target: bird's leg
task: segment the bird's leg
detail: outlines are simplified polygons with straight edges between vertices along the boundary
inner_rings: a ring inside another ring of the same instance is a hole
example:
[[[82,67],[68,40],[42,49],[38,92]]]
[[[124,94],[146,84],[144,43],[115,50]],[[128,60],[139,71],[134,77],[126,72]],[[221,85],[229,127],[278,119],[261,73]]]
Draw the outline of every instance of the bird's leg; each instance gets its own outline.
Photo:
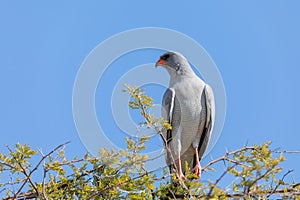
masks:
[[[175,152],[177,159],[177,170],[176,168],[178,178],[181,179],[185,179],[185,177],[182,171],[181,160],[181,134],[182,130],[180,126],[179,127],[174,129],[175,137],[172,139],[176,142],[173,143]]]
[[[198,150],[197,146],[196,148],[195,146],[194,149],[196,157],[196,164],[194,168],[193,167],[192,171],[195,172],[196,175],[199,179],[201,176],[201,167],[199,159]]]
[[[182,171],[181,163],[180,152],[178,154],[178,178],[183,179],[185,179],[185,177]]]

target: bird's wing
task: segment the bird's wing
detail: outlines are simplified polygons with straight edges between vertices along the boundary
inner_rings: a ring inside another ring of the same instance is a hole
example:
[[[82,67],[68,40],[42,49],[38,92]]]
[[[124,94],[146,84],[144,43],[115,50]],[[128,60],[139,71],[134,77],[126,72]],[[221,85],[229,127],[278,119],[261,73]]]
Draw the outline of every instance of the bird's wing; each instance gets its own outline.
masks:
[[[175,92],[173,89],[169,88],[168,88],[165,93],[163,97],[162,106],[162,117],[166,120],[167,120],[170,125],[173,125],[173,116],[175,104]],[[167,148],[170,148],[170,143],[172,139],[172,130],[170,129],[168,130],[164,130],[163,133],[163,137],[166,139],[167,143]],[[172,157],[169,151],[165,149],[165,158],[166,162],[170,169],[170,172],[172,169]]]
[[[207,83],[204,88],[204,94],[206,110],[206,116],[205,120],[206,120],[202,135],[201,136],[201,137],[198,148],[199,159],[201,160],[202,156],[203,156],[208,145],[211,134],[213,129],[215,117],[215,108],[214,97],[213,92],[211,88]]]
[[[163,97],[162,104],[162,117],[166,120],[167,120],[170,125],[172,125],[173,115],[174,108],[175,104],[175,92],[173,89],[169,88],[168,88],[165,93]],[[164,136],[168,143],[172,140],[172,130],[167,130],[164,132]]]

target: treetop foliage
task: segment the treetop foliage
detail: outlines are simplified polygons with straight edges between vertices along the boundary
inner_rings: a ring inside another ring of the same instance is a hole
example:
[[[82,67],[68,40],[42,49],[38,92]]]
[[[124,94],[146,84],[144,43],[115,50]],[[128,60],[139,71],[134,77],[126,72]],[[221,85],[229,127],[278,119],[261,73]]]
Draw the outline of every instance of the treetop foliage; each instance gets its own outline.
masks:
[[[260,145],[255,144],[251,146],[246,145],[236,150],[224,153],[224,155],[212,160],[202,167],[202,172],[214,175],[212,180],[197,179],[186,164],[186,180],[178,179],[175,174],[170,174],[167,168],[155,171],[148,171],[145,167],[145,163],[148,159],[143,152],[146,148],[146,142],[151,138],[144,136],[133,138],[126,138],[127,146],[126,150],[112,151],[100,148],[98,156],[93,156],[87,153],[81,158],[68,159],[65,155],[65,148],[67,143],[58,146],[46,154],[40,150],[35,150],[26,144],[16,144],[13,149],[7,146],[7,153],[0,153],[0,196],[4,199],[93,199],[208,199],[269,199],[273,198],[294,199],[300,199],[300,183],[287,182],[286,178],[292,171],[282,169],[281,164],[286,159],[285,154],[293,152],[274,150],[270,148],[271,142],[266,142]],[[133,109],[139,109],[144,119],[144,124],[162,136],[162,130],[172,128],[164,119],[154,117],[148,111],[153,105],[153,99],[147,96],[142,89],[126,85],[126,91],[132,97],[128,105]],[[228,186],[224,186],[224,182],[229,181]],[[166,144],[165,138],[161,139]]]

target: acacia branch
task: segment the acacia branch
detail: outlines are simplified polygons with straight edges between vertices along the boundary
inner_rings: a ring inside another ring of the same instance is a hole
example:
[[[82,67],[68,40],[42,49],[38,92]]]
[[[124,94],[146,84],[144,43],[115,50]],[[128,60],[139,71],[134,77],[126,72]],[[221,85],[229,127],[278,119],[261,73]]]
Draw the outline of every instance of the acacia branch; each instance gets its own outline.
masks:
[[[19,198],[19,195],[22,190],[25,186],[28,181],[30,182],[33,187],[35,191],[35,194],[31,192],[30,193],[31,197],[33,194],[34,196],[37,195],[38,197],[39,193],[35,185],[32,181],[31,179],[31,175],[35,172],[43,161],[52,154],[59,149],[65,145],[71,142],[69,141],[65,143],[59,145],[47,154],[43,156],[37,164],[29,173],[29,175],[23,167],[15,157],[13,156],[16,161],[17,161],[20,166],[22,170],[22,171],[26,177],[23,183],[16,193],[15,193],[13,197],[9,197],[5,199],[15,199]],[[11,152],[13,151],[7,146],[8,150]],[[23,171],[25,170],[25,172]]]
[[[237,163],[237,162],[230,159],[229,158],[230,155],[234,155],[234,154],[248,150],[253,150],[257,148],[258,147],[252,146],[245,146],[241,148],[230,152],[228,152],[223,156],[220,157],[216,159],[211,161],[208,163],[203,167],[202,166],[202,171],[204,171],[210,166],[220,161],[226,161],[226,160],[230,162]]]
[[[281,179],[276,185],[272,192],[266,197],[268,197],[275,193],[275,192],[280,186],[283,182],[286,176],[292,172],[294,170],[289,170],[289,171],[285,173]]]
[[[237,162],[236,164],[230,167],[222,173],[222,174],[215,182],[210,189],[207,195],[208,198],[212,197],[211,196],[211,194],[214,189],[224,176],[232,169],[238,165]]]
[[[164,147],[170,155],[172,160],[172,164],[176,171],[177,173],[178,171],[177,166],[176,166],[174,157],[172,153],[172,152],[168,146],[168,142],[166,138],[164,136],[162,131],[157,125],[151,118],[149,113],[147,113],[147,110],[145,106],[142,101],[141,97],[140,96],[135,89],[132,88],[127,85],[124,86],[128,89],[128,90],[131,96],[138,101],[139,106],[141,110],[141,113],[144,118],[145,119],[147,124],[150,124],[157,134],[159,134],[163,141]]]
[[[31,174],[32,174],[31,172],[28,174],[26,169],[25,169],[20,161],[14,156],[13,152],[9,147],[8,145],[7,147],[12,156],[19,166],[21,168],[22,172],[25,176],[26,177],[25,180],[22,185],[16,193],[15,192],[14,198],[16,198],[19,193],[20,193],[22,189],[25,185],[29,180],[30,184],[33,188],[37,196],[39,195],[39,194],[38,190],[36,186],[31,179]]]

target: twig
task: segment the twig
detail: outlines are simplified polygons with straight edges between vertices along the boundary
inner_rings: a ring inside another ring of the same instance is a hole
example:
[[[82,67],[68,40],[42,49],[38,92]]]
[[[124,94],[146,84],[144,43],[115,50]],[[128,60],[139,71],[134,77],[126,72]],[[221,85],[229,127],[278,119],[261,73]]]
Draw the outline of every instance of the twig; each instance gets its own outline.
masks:
[[[20,167],[22,171],[22,172],[25,176],[26,178],[23,184],[15,194],[14,196],[17,197],[17,196],[27,182],[28,180],[30,183],[30,184],[33,188],[37,196],[39,196],[39,192],[36,186],[31,179],[31,172],[28,174],[26,170],[18,159],[13,155],[13,152],[9,147],[8,145],[7,147],[11,154],[14,159]]]
[[[28,180],[29,181],[31,182],[31,178],[30,178],[33,172],[35,172],[43,161],[43,160],[65,145],[71,142],[69,141],[67,142],[62,144],[58,146],[48,153],[49,154],[44,155],[33,169],[33,171],[32,169],[28,175],[26,171],[26,178],[21,186],[17,192],[16,192],[12,198],[12,199],[16,199],[26,184]],[[39,194],[37,189],[35,186],[35,191],[37,196]],[[12,151],[8,146],[9,151],[12,152]]]
[[[278,189],[281,184],[281,182],[283,182],[285,177],[292,172],[294,171],[292,170],[288,170],[290,171],[286,172],[277,184],[273,190],[267,197],[272,196],[270,195],[274,194],[274,192]]]
[[[43,193],[42,194],[45,199],[48,200],[47,196],[46,195],[45,184],[46,186],[46,176],[48,171],[45,166],[44,164],[43,176],[42,187],[42,188]]]
[[[248,192],[249,192],[250,188],[258,182],[258,181],[267,176],[267,174],[271,172],[273,169],[274,168],[269,168],[271,169],[266,170],[266,172],[260,176],[256,178],[248,188]]]
[[[228,159],[229,155],[231,155],[247,150],[252,150],[257,148],[258,147],[250,146],[245,146],[241,148],[227,153],[223,156],[220,157],[216,159],[211,161],[203,167],[202,166],[202,171],[205,171],[206,169],[207,168],[215,163],[219,162],[220,161],[226,160],[230,161]]]
[[[285,150],[274,150],[271,152],[278,153],[283,153],[288,154],[286,153],[291,154],[299,154],[300,152],[300,151],[294,150],[295,151]]]
[[[238,165],[238,163],[236,163],[236,164],[230,167],[222,173],[222,175],[218,178],[210,189],[209,194],[208,192],[207,198],[210,198],[211,196],[211,194],[215,187],[224,176],[232,169]]]
[[[9,167],[11,169],[15,169],[15,167],[14,166],[2,161],[0,161],[0,165],[3,165]]]

